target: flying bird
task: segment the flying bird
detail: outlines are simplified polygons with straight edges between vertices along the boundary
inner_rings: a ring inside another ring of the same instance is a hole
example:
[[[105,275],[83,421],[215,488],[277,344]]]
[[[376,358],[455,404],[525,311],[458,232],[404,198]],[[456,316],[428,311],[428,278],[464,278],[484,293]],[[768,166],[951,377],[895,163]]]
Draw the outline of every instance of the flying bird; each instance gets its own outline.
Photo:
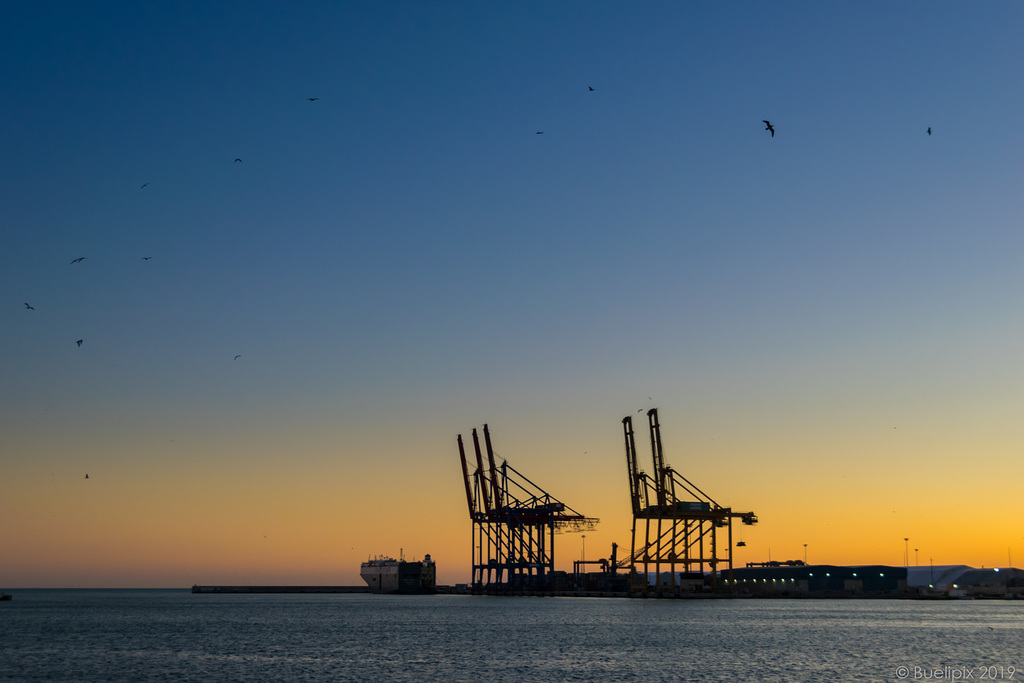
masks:
[[[27,310],[35,310],[33,306],[26,302],[24,304]]]
[[[590,91],[594,91],[594,88],[592,86],[588,86],[588,90]]]
[[[932,128],[928,126],[927,133],[930,136],[932,133]]]
[[[239,163],[242,162],[242,159],[238,158],[235,158],[234,161],[235,163]]]
[[[536,134],[539,135],[543,134],[545,132],[541,131],[536,131]]]
[[[316,97],[310,97],[309,96],[308,101],[313,102],[318,100],[320,98]]]
[[[762,120],[764,121],[762,122],[766,124],[765,130],[770,131],[771,135],[771,137],[774,137],[774,128],[771,123],[767,120]]]
[[[80,339],[76,341],[77,346],[81,346],[84,340],[82,339]]]
[[[236,360],[241,357],[241,354],[234,356],[233,360]]]
[[[148,183],[144,183],[140,188],[141,189],[143,189],[151,183],[146,182]]]
[[[84,478],[87,479],[89,478],[89,475],[86,473]]]
[[[78,263],[86,259],[88,257],[78,257],[70,262],[70,264],[73,264]]]
[[[153,258],[151,257],[141,257],[143,261],[144,260],[150,260]]]

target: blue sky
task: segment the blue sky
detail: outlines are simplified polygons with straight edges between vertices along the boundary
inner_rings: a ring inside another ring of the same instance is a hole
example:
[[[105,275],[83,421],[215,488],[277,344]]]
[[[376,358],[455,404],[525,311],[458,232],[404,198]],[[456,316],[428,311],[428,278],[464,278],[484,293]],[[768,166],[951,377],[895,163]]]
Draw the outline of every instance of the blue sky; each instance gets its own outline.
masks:
[[[626,516],[619,419],[656,404],[666,426],[703,488],[734,492],[736,506],[759,511],[762,533],[784,547],[810,535],[782,510],[767,524],[780,498],[795,506],[791,473],[820,463],[826,479],[853,461],[948,473],[977,458],[1019,482],[1022,254],[1021,5],[1012,2],[712,3],[129,3],[24,5],[8,8],[0,33],[3,241],[0,257],[0,463],[32,497],[3,504],[4,520],[34,517],[89,470],[120,479],[108,501],[193,473],[217,484],[195,496],[200,508],[219,496],[238,501],[239,528],[261,504],[241,490],[231,471],[287,478],[299,498],[305,482],[335,480],[337,500],[445,500],[452,508],[436,524],[457,553],[467,536],[454,438],[487,421],[515,467],[542,484],[547,476],[565,488],[554,493],[593,517]],[[64,551],[54,525],[23,530],[33,542],[12,582]],[[1000,494],[978,481],[935,479],[938,500],[978,496],[1000,517]],[[95,573],[94,583],[202,581],[204,558],[198,551],[180,575]],[[355,555],[413,546],[391,523],[352,546]],[[837,502],[892,497],[862,481],[833,493]],[[909,516],[890,536],[942,534]],[[950,561],[993,562],[981,551],[946,547]],[[131,517],[143,502],[126,496],[110,515]],[[347,571],[358,558],[336,555],[327,542],[321,555]],[[352,514],[323,499],[324,514],[341,521]],[[174,529],[173,522],[153,508],[153,527]],[[783,471],[758,470],[767,453]]]

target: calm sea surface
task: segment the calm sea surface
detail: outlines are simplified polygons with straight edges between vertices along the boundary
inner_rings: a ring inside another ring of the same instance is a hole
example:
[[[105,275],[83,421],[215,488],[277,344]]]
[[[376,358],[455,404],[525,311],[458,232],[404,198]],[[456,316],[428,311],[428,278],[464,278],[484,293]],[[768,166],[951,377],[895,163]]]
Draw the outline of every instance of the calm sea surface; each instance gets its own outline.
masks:
[[[13,601],[0,603],[0,681],[675,681],[1024,680],[1024,602],[737,599],[739,600],[655,600],[457,596],[311,595],[195,595],[185,590],[16,590]]]

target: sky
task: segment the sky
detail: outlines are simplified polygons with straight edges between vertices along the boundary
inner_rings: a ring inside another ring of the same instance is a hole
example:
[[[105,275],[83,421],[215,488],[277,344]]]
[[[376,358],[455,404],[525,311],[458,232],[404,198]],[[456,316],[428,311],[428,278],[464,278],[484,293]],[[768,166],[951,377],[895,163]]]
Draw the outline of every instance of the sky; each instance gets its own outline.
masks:
[[[948,564],[1024,564],[1019,495],[1024,477],[1024,315],[1024,172],[1023,5],[1016,2],[603,2],[18,2],[0,24],[0,519],[0,587],[185,587],[195,584],[360,584],[359,563],[376,555],[434,558],[440,584],[469,582],[471,533],[456,439],[488,424],[497,455],[573,509],[602,521],[585,539],[588,560],[629,545],[631,518],[621,419],[636,415],[641,468],[652,471],[642,411],[658,407],[666,462],[724,506],[757,513],[759,525],[737,529],[736,564],[771,559],[847,564]],[[579,534],[556,540],[556,569],[569,570],[585,550]]]

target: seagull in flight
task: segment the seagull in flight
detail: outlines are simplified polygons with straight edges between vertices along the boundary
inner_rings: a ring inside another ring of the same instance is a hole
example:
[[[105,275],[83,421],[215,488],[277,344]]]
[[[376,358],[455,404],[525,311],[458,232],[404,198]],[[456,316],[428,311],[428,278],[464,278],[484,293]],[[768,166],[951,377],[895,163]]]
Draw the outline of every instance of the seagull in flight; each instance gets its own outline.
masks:
[[[927,133],[930,136],[932,133],[932,128],[928,126]]]
[[[239,354],[234,356],[233,360],[236,360],[241,357],[241,354]]]
[[[24,304],[27,310],[35,310],[33,306],[26,302]]]
[[[771,135],[771,137],[774,137],[774,128],[771,123],[767,120],[762,120],[764,121],[762,122],[766,124],[765,130],[770,131]]]
[[[73,264],[78,263],[86,259],[88,257],[78,257],[70,262],[70,264]]]
[[[77,346],[81,346],[84,340],[82,339],[80,339],[76,341]]]
[[[541,131],[536,131],[536,134],[539,135],[543,134],[545,132]]]
[[[593,91],[595,90],[592,86],[588,86],[588,91]]]
[[[148,183],[144,183],[140,188],[141,189],[143,189],[151,183],[146,182]]]
[[[150,260],[153,258],[151,257],[141,257],[143,261],[144,260]]]
[[[242,162],[242,159],[238,158],[235,158],[234,161],[235,163],[239,163]]]
[[[320,98],[316,97],[310,97],[309,96],[308,101],[313,102],[318,100]]]

